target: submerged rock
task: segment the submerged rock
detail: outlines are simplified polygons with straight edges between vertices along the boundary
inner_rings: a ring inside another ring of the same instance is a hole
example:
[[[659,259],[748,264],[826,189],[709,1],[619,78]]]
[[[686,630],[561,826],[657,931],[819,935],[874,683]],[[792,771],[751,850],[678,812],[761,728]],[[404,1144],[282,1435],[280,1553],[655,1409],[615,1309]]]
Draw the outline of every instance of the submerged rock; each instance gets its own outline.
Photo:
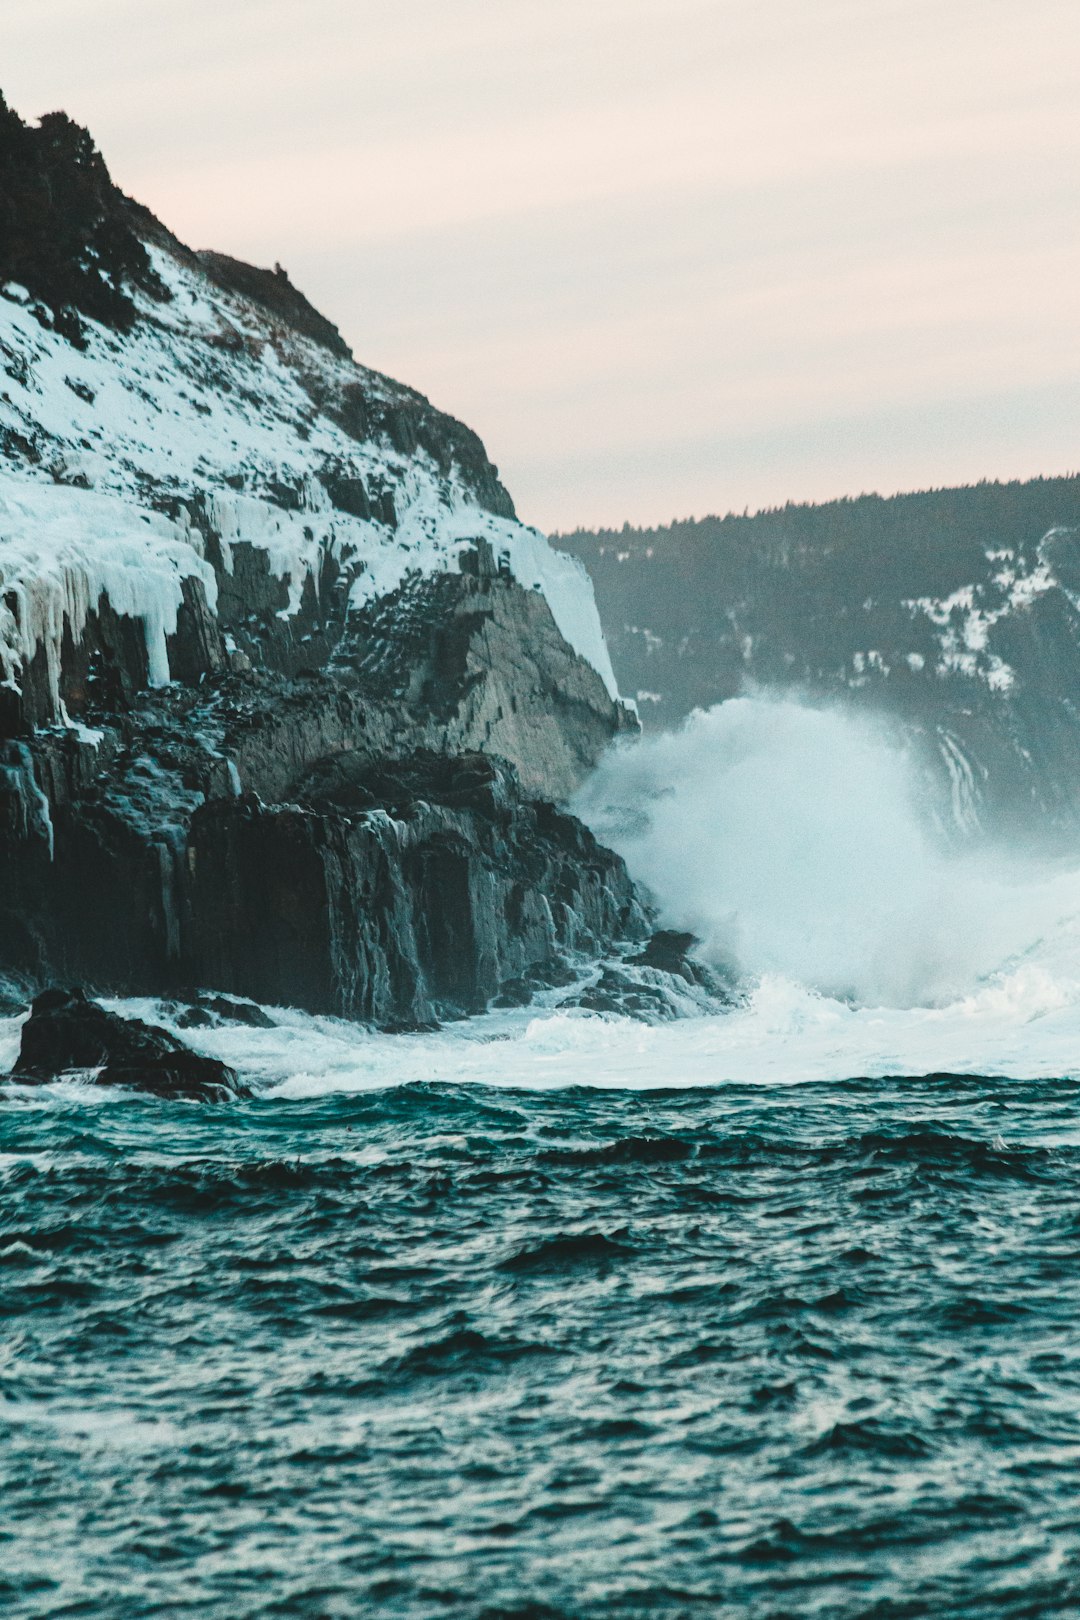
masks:
[[[250,1028],[268,1029],[276,1027],[273,1019],[257,1004],[245,999],[202,992],[198,994],[176,1017],[175,1022],[182,1028],[220,1027],[224,1024],[244,1025]]]
[[[44,1084],[72,1071],[97,1070],[94,1083],[144,1091],[164,1097],[211,1100],[251,1094],[232,1069],[218,1061],[195,1053],[166,1031],[134,1019],[118,1017],[87,997],[83,990],[54,988],[37,995],[22,1031],[20,1053],[9,1079],[22,1084]]]

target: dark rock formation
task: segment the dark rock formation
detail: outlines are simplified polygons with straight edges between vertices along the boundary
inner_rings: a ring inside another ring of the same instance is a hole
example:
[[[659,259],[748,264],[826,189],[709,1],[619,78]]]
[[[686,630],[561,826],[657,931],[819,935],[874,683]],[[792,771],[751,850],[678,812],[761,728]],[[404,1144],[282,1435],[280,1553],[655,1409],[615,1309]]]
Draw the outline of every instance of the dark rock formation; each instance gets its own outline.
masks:
[[[539,592],[524,590],[507,575],[496,572],[480,548],[462,560],[477,570],[417,578],[353,617],[334,666],[350,673],[361,690],[373,690],[411,715],[416,747],[484,750],[510,760],[516,767],[526,790],[544,798],[567,799],[616,733],[637,728],[632,715],[612,701],[598,673],[575,654],[559,633],[546,600]]]
[[[313,339],[340,356],[351,358],[351,352],[336,326],[320,313],[292,283],[287,274],[280,266],[268,270],[255,267],[221,253],[203,250],[197,257],[216,283],[260,304],[274,317]]]
[[[60,112],[48,113],[35,128],[24,123],[0,95],[0,283],[19,282],[44,304],[40,316],[77,343],[83,339],[79,313],[124,331],[134,322],[135,310],[128,288],[138,287],[158,298],[167,296],[135,227],[139,212],[116,188],[89,133]]]
[[[82,990],[49,989],[36,998],[22,1030],[20,1053],[9,1080],[24,1084],[41,1084],[75,1071],[97,1070],[94,1083],[144,1091],[167,1098],[211,1100],[250,1095],[233,1071],[221,1062],[195,1054],[167,1032],[137,1020],[118,1017],[87,998]]]
[[[93,990],[186,998],[190,1025],[237,1016],[231,995],[410,1027],[528,997],[647,937],[650,924],[622,863],[560,809],[614,735],[636,722],[611,696],[587,577],[522,527],[479,438],[412,390],[356,363],[338,332],[284,274],[189,250],[115,188],[88,135],[58,114],[32,130],[0,103],[0,455],[13,498],[0,534],[0,971],[24,984],[81,983]],[[112,389],[124,408],[96,413],[100,392]]]
[[[273,1019],[257,1004],[241,998],[204,992],[199,992],[189,1004],[178,1010],[176,1021],[181,1028],[220,1027],[224,1025],[241,1025],[251,1028],[266,1029],[276,1027]]]
[[[78,980],[102,991],[176,995],[192,985],[394,1025],[414,1025],[481,1009],[490,1000],[562,980],[567,963],[601,955],[615,940],[645,938],[649,925],[623,865],[574,819],[531,797],[511,762],[479,751],[503,722],[489,679],[513,716],[514,681],[534,618],[555,639],[544,600],[499,580],[500,612],[523,611],[513,664],[469,671],[473,643],[490,629],[483,612],[433,617],[430,635],[455,647],[427,698],[396,692],[393,681],[347,668],[297,680],[255,671],[142,696],[88,741],[61,730],[6,744],[8,763],[0,766],[0,961],[33,980]],[[536,747],[507,728],[496,736],[529,767],[532,793],[545,779],[569,788],[587,759],[588,728],[576,732],[542,683],[517,685],[519,716],[535,715]],[[568,690],[576,678],[597,702],[591,713],[595,747],[603,737],[602,685],[564,652]],[[455,583],[475,608],[479,583],[465,576]]]
[[[208,804],[193,816],[184,892],[192,945],[187,970],[196,980],[271,1003],[292,1001],[316,1010],[408,1028],[483,1009],[513,981],[549,982],[551,960],[596,956],[611,939],[640,937],[648,926],[622,861],[600,846],[580,823],[547,804],[526,800],[511,768],[486,756],[415,755],[404,760],[374,762],[351,753],[324,761],[297,788],[298,804],[267,808],[251,797]]]
[[[684,979],[687,983],[705,986],[709,981],[709,971],[691,955],[693,948],[701,942],[691,933],[660,929],[652,935],[641,952],[627,958],[627,965],[651,968]]]
[[[736,1002],[738,993],[691,953],[699,942],[692,934],[661,929],[651,936],[642,950],[601,964],[599,972],[572,1000],[573,1005],[589,1010],[630,1016],[648,1021],[683,1016],[688,1006],[713,1009]]]

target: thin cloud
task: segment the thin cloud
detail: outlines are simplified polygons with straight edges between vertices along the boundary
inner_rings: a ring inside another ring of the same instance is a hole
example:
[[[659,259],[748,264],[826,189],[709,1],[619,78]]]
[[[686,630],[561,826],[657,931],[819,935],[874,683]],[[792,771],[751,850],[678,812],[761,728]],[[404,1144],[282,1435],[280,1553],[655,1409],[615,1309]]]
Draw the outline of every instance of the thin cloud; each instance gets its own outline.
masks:
[[[854,487],[1055,469],[1077,421],[1059,422],[1080,330],[1076,202],[1080,34],[1072,0],[677,0],[454,0],[233,0],[148,8],[134,0],[46,0],[5,22],[5,91],[25,115],[62,105],[93,128],[119,180],[190,241],[268,262],[278,259],[344,329],[362,359],[409,380],[482,432],[527,515],[552,525],[738,506]]]

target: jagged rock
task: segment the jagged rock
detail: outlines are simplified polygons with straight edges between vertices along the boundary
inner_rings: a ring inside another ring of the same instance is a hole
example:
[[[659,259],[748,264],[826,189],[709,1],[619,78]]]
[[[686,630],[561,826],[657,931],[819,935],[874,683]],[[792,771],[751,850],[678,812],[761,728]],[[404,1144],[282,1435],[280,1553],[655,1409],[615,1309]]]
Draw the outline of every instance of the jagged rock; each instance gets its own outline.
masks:
[[[196,979],[263,1002],[288,1003],[395,1027],[427,1026],[439,1018],[477,1012],[518,982],[544,983],[544,965],[569,953],[595,954],[606,939],[644,937],[648,924],[624,865],[578,822],[547,804],[528,801],[511,767],[480,754],[456,758],[427,754],[376,764],[355,753],[323,762],[298,788],[299,804],[269,808],[251,798],[207,804],[193,816],[186,891],[193,955],[187,969]]]
[[[120,1018],[89,999],[82,990],[48,989],[35,998],[22,1032],[19,1055],[9,1080],[25,1084],[46,1083],[72,1071],[97,1070],[95,1084],[146,1091],[164,1097],[209,1100],[250,1094],[232,1069],[218,1061],[195,1054],[167,1032],[137,1020]]]
[[[191,710],[177,715],[176,732],[161,723],[139,750],[109,751],[103,782],[84,787],[66,749],[51,755],[53,851],[27,818],[35,809],[34,789],[21,778],[16,803],[24,836],[0,840],[0,960],[30,977],[89,981],[98,991],[172,995],[199,984],[247,998],[370,1020],[384,1026],[414,1026],[481,1009],[491,1000],[568,981],[567,954],[580,962],[621,939],[646,939],[649,921],[622,863],[573,818],[526,795],[512,766],[486,755],[445,756],[428,750],[393,761],[364,750],[345,750],[321,759],[297,777],[284,804],[234,793],[223,762],[191,735]]]
[[[351,352],[337,328],[317,311],[290,280],[287,273],[278,265],[272,270],[259,269],[218,252],[202,251],[197,256],[213,279],[226,289],[238,292],[260,304],[278,319],[309,336],[339,356],[351,359]]]
[[[187,996],[192,986],[410,1027],[534,993],[650,926],[622,864],[551,802],[567,800],[615,734],[636,723],[617,701],[585,571],[520,523],[479,438],[412,390],[354,362],[337,329],[311,306],[286,275],[191,251],[114,188],[89,136],[61,117],[31,131],[0,102],[0,214],[20,227],[1,247],[0,389],[0,967],[35,983],[80,982],[95,991]],[[185,1017],[221,1019],[224,1010],[199,996]],[[72,201],[67,235],[49,195]],[[104,390],[117,409],[97,411]]]
[[[612,701],[599,674],[574,653],[559,633],[545,597],[484,566],[484,549],[477,548],[477,573],[443,574],[410,581],[353,618],[336,666],[353,671],[362,688],[404,705],[415,729],[424,728],[418,745],[464,751],[477,747],[514,762],[526,791],[558,801],[569,797],[616,733],[638,729],[633,715]]]
[[[276,1027],[273,1019],[257,1004],[240,998],[202,993],[181,1012],[175,1021],[181,1028],[219,1027],[223,1024],[237,1024],[252,1028],[268,1029]]]
[[[704,964],[694,959],[690,952],[701,942],[691,933],[660,929],[652,935],[642,951],[625,959],[628,965],[655,969],[710,990],[714,989],[716,980]]]
[[[192,818],[203,804],[219,808],[200,817],[199,828],[232,823],[240,790],[258,795],[264,806],[309,802],[316,783],[328,791],[339,755],[356,776],[402,754],[461,756],[483,751],[508,756],[518,773],[513,796],[568,794],[608,740],[620,714],[600,680],[561,640],[543,597],[490,570],[419,581],[381,612],[357,614],[344,652],[330,668],[294,677],[259,669],[114,699],[93,734],[51,729],[0,747],[0,961],[42,980],[64,978],[105,990],[167,995],[183,984],[211,984],[296,1004],[369,1009],[369,1016],[423,1021],[432,1016],[430,995],[413,1008],[408,996],[377,986],[330,994],[327,985],[343,981],[344,968],[320,966],[310,983],[299,968],[222,981],[214,952],[200,954],[191,944],[199,925],[191,913],[192,869],[206,834],[193,835]],[[546,935],[482,982],[490,994],[556,949],[556,935]],[[292,812],[259,811],[260,838],[272,837],[278,851]],[[320,844],[320,871],[327,860],[325,834],[307,831],[297,845]],[[446,790],[429,786],[412,795],[438,799],[449,812]],[[477,1005],[481,991],[474,991],[443,1003]],[[591,931],[607,941],[613,911]],[[243,921],[234,913],[228,938],[245,935]],[[352,813],[329,799],[319,809]],[[414,880],[411,866],[400,875],[406,887]],[[512,822],[529,836],[527,817]]]
[[[660,929],[650,936],[642,949],[599,964],[599,972],[565,1003],[585,1010],[653,1021],[683,1016],[689,1008],[713,1011],[736,1004],[737,991],[691,953],[699,942],[692,933]]]
[[[116,328],[127,329],[136,316],[128,288],[139,287],[162,300],[167,296],[135,228],[139,210],[114,186],[104,162],[88,133],[60,111],[45,115],[37,128],[25,125],[0,94],[0,283],[19,282],[48,306],[48,319],[77,343],[83,342],[83,329],[74,309]]]
[[[647,1021],[657,1017],[673,1016],[669,992],[665,986],[644,986],[619,967],[605,965],[596,980],[574,997],[568,1004],[587,1011],[634,1017]]]

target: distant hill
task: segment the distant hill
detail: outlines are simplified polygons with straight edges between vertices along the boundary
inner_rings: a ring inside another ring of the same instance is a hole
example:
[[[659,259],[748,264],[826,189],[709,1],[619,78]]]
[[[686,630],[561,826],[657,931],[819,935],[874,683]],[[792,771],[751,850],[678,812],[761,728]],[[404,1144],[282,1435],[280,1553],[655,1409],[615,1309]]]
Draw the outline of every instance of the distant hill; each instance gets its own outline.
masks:
[[[754,514],[688,520],[657,529],[581,530],[555,537],[555,543],[583,561],[592,577],[617,677],[624,692],[637,697],[646,728],[674,726],[695,707],[708,707],[754,685],[844,698],[900,716],[911,730],[925,735],[952,788],[956,822],[1080,828],[1080,476],[1064,476],[883,497],[867,495],[820,505],[794,504]]]

